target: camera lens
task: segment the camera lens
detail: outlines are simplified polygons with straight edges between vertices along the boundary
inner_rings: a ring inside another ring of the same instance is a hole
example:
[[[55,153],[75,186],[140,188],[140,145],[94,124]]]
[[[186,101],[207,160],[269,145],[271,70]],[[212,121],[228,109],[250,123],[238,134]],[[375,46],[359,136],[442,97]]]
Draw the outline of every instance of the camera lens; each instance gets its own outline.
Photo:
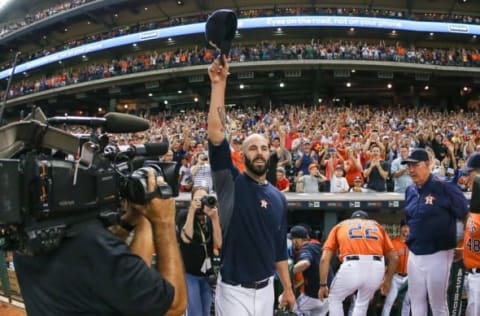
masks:
[[[205,205],[211,208],[215,207],[217,203],[217,201],[215,197],[213,196],[205,196],[201,198],[202,205],[202,209]]]

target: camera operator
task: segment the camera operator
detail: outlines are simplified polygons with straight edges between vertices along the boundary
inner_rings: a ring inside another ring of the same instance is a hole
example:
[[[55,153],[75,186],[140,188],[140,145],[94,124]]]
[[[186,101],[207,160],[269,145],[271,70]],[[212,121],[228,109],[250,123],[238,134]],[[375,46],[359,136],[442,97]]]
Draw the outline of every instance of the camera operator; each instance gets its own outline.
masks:
[[[208,188],[200,187],[194,187],[192,190],[190,207],[182,212],[178,212],[177,225],[180,238],[180,248],[186,272],[188,299],[187,315],[192,316],[209,316],[212,303],[212,290],[211,285],[216,284],[216,275],[212,261],[214,256],[218,256],[218,252],[221,247],[222,241],[222,237],[215,196],[208,196]]]
[[[163,199],[155,197],[144,205],[134,205],[129,217],[125,218],[122,227],[133,228],[128,225],[137,224],[131,251],[125,242],[112,234],[99,220],[75,224],[67,232],[58,249],[44,255],[30,256],[16,253],[14,260],[18,278],[28,315],[32,316],[43,315],[47,316],[66,315],[181,315],[186,307],[186,287],[180,253],[177,245],[174,221],[175,215],[175,198]],[[149,170],[147,180],[149,193],[156,187],[154,172]],[[153,247],[156,249],[158,272],[150,268]]]

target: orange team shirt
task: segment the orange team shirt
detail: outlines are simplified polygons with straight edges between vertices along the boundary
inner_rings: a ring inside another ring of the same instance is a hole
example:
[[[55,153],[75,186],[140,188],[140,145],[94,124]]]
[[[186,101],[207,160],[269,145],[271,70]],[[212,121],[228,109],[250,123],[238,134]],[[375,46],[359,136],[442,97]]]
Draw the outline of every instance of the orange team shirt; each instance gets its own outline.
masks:
[[[348,219],[341,222],[332,228],[326,241],[323,248],[325,250],[329,250],[334,252],[338,249],[339,254],[338,257],[341,262],[345,256],[352,255],[382,255],[386,254],[394,249],[392,242],[383,227],[374,220],[362,219],[357,219]]]
[[[409,251],[407,246],[400,236],[398,236],[392,240],[392,243],[394,248],[397,252],[399,259],[396,273],[401,274],[407,274],[407,270],[408,252]]]
[[[474,213],[470,213],[468,216],[465,228],[464,242],[463,247],[463,257],[465,268],[470,269],[476,268],[480,268],[480,214]]]
[[[231,157],[233,165],[242,173],[245,171],[245,166],[240,152],[231,151]]]

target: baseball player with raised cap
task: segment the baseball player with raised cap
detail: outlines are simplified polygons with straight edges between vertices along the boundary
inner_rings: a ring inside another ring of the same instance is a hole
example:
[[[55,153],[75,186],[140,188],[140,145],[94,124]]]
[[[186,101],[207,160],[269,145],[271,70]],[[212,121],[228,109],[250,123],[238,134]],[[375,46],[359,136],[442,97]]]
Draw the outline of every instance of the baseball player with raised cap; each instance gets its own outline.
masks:
[[[457,220],[463,221],[468,213],[468,203],[464,195],[456,184],[443,181],[431,174],[429,154],[426,150],[419,148],[414,150],[401,164],[406,164],[413,182],[407,189],[405,193],[405,204],[406,220],[410,230],[407,242],[409,253],[407,267],[409,275],[408,286],[408,292],[411,302],[412,316],[427,316],[429,302],[433,316],[445,316],[449,315],[447,300],[447,287],[456,244]]]
[[[368,213],[358,210],[353,213],[350,219],[344,220],[332,228],[324,245],[320,263],[320,288],[317,294],[321,300],[328,297],[329,305],[329,312],[331,316],[339,316],[344,314],[342,303],[346,297],[358,290],[352,316],[361,316],[366,315],[369,303],[377,289],[380,288],[383,295],[387,294],[398,263],[398,256],[388,235],[383,227],[376,221],[368,218]],[[331,259],[337,250],[339,259],[342,263],[329,289],[327,282],[327,277]],[[386,274],[384,257],[388,258],[388,264]]]
[[[467,278],[467,290],[468,302],[466,312],[467,315],[480,315],[480,207],[479,203],[480,197],[480,186],[479,188],[480,181],[477,179],[476,183],[474,182],[475,176],[480,175],[480,152],[475,152],[468,160],[464,172],[467,172],[469,177],[469,188],[472,192],[472,196],[469,214],[466,221],[463,249],[463,262],[468,273]]]

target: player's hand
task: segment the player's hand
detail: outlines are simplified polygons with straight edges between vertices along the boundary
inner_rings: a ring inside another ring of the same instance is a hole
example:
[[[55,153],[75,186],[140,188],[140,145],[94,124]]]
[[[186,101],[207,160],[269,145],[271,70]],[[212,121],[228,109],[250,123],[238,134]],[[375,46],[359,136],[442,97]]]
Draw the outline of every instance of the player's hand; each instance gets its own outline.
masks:
[[[323,286],[322,288],[321,286],[318,292],[318,298],[322,301],[326,298],[328,298],[329,292],[329,288],[327,286]]]
[[[153,197],[146,205],[130,204],[133,208],[148,219],[151,223],[164,224],[174,224],[176,211],[175,206],[175,200],[173,197],[166,199],[162,199],[158,197]],[[153,170],[149,169],[147,173],[147,192],[153,192],[156,188],[156,184],[165,184],[163,177],[159,177],[155,180],[155,175]]]
[[[294,294],[292,290],[288,290],[290,291],[284,291],[279,297],[279,308],[282,309],[288,306],[289,310],[292,311],[296,303],[296,299]]]
[[[387,296],[390,290],[390,287],[391,281],[386,280],[384,279],[381,285],[380,290],[382,295]]]
[[[229,66],[227,62],[227,59],[225,55],[221,55],[219,58],[215,59],[213,63],[209,66],[208,71],[209,76],[212,84],[225,83],[226,83],[226,79],[229,73]],[[219,59],[222,58],[222,60]]]

